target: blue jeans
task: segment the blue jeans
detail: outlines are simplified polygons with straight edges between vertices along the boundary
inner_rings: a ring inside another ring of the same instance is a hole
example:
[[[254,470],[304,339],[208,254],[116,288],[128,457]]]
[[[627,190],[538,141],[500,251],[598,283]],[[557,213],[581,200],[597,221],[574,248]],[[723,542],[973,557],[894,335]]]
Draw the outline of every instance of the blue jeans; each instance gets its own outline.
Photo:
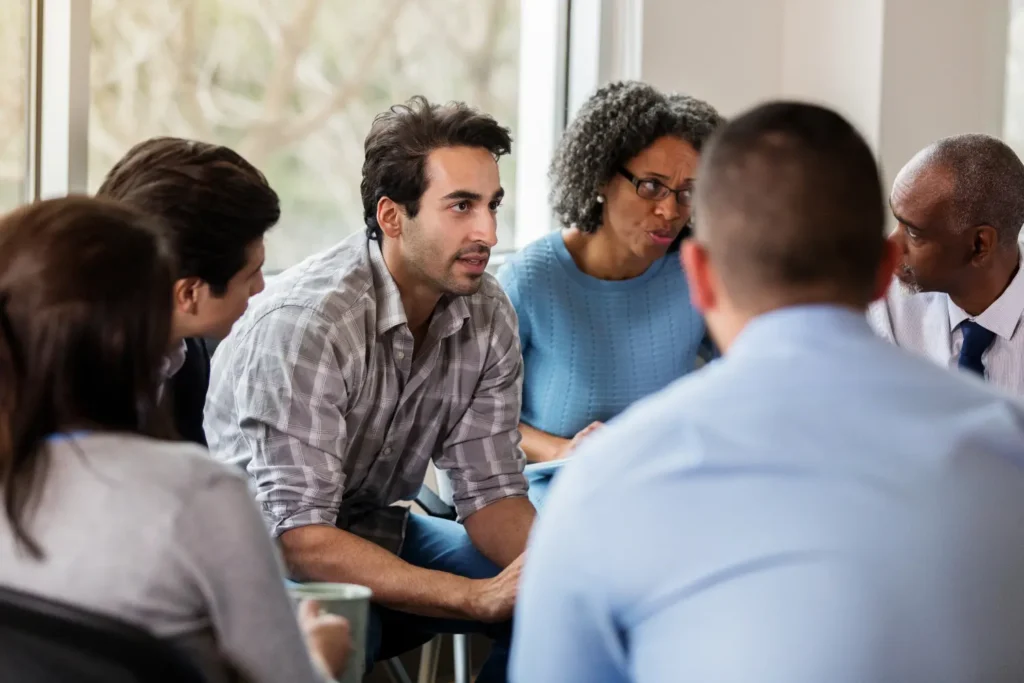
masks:
[[[477,683],[504,683],[507,679],[507,668],[512,629],[511,621],[499,624],[486,624],[478,622],[424,617],[373,605],[371,609],[367,648],[367,672],[371,669],[374,662],[392,657],[425,643],[438,634],[480,633],[493,640],[492,649],[477,678]],[[501,570],[473,546],[463,526],[453,521],[410,514],[405,539],[399,556],[407,562],[419,567],[445,572],[473,579],[483,579],[495,577]]]

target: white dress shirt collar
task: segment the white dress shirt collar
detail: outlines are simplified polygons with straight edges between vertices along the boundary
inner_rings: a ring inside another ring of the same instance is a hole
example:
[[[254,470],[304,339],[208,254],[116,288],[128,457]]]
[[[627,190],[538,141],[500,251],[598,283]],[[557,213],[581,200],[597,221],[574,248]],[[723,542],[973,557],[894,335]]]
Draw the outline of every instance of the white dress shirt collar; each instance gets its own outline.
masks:
[[[164,357],[161,369],[161,375],[165,382],[178,373],[183,366],[187,355],[187,347],[186,343],[183,339],[179,344],[170,349],[167,355]]]
[[[973,319],[981,325],[1007,341],[1011,340],[1024,314],[1024,268],[1019,268],[1016,274],[1002,294],[984,311]],[[947,296],[950,327],[951,332],[966,320],[971,319],[969,315],[953,302],[951,298]],[[1020,262],[1024,265],[1024,254],[1020,254]]]

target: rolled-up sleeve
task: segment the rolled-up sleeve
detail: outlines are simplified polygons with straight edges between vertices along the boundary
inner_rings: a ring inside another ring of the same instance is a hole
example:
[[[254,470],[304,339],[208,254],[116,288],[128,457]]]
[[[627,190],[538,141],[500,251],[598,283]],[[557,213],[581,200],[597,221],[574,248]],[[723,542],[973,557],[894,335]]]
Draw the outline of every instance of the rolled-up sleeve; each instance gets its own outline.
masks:
[[[290,529],[313,524],[335,525],[345,486],[343,463],[347,436],[344,412],[347,396],[347,382],[333,343],[331,325],[316,312],[302,307],[292,306],[275,309],[256,323],[240,349],[243,372],[239,374],[233,396],[242,446],[248,451],[247,469],[254,485],[256,499],[275,538]]]
[[[524,475],[525,457],[519,447],[520,436],[518,430],[520,415],[523,372],[523,364],[517,332],[516,313],[503,293],[492,319],[483,370],[467,409],[445,440],[441,452],[434,460],[439,469],[446,470],[452,485],[454,504],[460,521],[498,500],[509,497],[526,495],[527,485]]]

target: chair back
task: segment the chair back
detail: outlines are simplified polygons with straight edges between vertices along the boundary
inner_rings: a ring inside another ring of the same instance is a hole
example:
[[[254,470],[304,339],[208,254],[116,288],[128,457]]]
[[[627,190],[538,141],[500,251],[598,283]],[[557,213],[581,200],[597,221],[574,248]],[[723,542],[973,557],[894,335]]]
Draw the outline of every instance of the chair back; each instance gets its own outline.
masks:
[[[162,640],[139,627],[117,619],[0,586],[0,680],[42,683],[205,683],[205,679],[194,665],[168,641]]]

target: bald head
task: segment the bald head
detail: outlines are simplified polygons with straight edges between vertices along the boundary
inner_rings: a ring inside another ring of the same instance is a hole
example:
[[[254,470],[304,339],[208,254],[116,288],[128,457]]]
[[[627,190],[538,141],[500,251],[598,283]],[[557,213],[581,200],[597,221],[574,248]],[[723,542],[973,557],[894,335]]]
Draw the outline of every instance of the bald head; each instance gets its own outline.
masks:
[[[942,139],[919,152],[899,173],[894,184],[894,193],[913,194],[913,202],[945,214],[947,226],[952,232],[960,233],[987,224],[995,230],[1002,245],[1015,248],[1024,219],[1024,165],[1011,148],[997,138],[982,134],[965,134]]]
[[[867,143],[845,119],[829,109],[801,103],[779,102],[760,106],[721,128],[703,153],[695,202],[696,236],[712,255],[725,288],[737,305],[752,309],[766,309],[789,303],[815,301],[866,305],[875,293],[884,244],[885,214],[883,192],[876,163]]]

